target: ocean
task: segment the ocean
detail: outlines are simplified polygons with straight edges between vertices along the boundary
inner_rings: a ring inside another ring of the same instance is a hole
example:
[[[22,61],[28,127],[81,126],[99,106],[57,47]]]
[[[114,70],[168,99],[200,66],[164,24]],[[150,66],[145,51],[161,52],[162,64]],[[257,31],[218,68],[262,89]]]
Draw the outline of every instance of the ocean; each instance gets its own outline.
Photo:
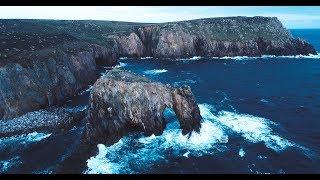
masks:
[[[242,57],[207,58],[198,57],[176,60],[157,59],[150,57],[135,59],[121,58],[119,68],[138,73],[157,81],[174,86],[189,85],[197,100],[202,118],[202,127],[199,134],[193,133],[189,139],[181,134],[177,120],[173,111],[166,111],[165,114],[168,124],[162,135],[145,137],[141,134],[132,134],[124,137],[118,142],[108,147],[102,144],[96,146],[95,153],[84,162],[85,166],[79,173],[95,174],[150,173],[232,173],[267,174],[320,173],[320,72],[320,55],[308,56],[285,56],[281,57],[265,56],[260,58]],[[0,173],[52,173],[55,165],[61,162],[74,146],[73,142],[79,135],[76,127],[67,133],[58,135],[39,132],[0,139]],[[313,45],[320,53],[320,30],[302,29],[291,30],[293,36],[305,39]],[[88,100],[89,90],[73,98],[66,104],[70,107],[86,106]],[[102,67],[101,74],[106,72]]]

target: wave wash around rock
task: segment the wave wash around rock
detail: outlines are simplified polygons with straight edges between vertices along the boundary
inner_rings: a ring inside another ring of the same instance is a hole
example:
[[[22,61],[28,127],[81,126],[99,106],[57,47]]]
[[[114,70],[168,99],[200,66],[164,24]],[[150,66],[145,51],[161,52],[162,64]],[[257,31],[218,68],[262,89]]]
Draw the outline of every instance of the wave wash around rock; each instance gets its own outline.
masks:
[[[189,87],[173,88],[157,82],[154,82],[145,77],[136,75],[122,70],[112,70],[98,80],[94,85],[90,95],[88,118],[85,134],[85,140],[90,143],[113,143],[118,140],[124,135],[130,132],[135,131],[143,132],[149,136],[153,134],[158,135],[162,134],[163,130],[165,129],[166,123],[163,113],[166,108],[172,108],[178,118],[182,130],[182,134],[189,134],[193,131],[199,132],[201,124],[201,117],[199,108]]]

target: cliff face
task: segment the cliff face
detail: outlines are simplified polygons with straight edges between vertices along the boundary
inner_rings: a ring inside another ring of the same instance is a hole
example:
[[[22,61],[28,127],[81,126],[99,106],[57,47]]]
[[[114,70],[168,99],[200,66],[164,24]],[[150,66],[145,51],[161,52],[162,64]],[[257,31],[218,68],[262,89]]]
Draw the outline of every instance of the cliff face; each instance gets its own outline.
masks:
[[[163,115],[165,108],[173,108],[179,120],[183,135],[195,131],[199,132],[201,119],[200,112],[190,88],[184,87],[176,89],[169,87],[157,82],[154,82],[144,77],[129,73],[125,71],[116,70],[112,70],[104,76],[97,80],[92,89],[90,96],[90,101],[88,113],[88,122],[85,134],[85,139],[89,142],[108,143],[116,141],[129,132],[134,131],[138,131],[143,132],[147,135],[160,135],[166,126],[166,122]]]
[[[144,52],[142,56],[165,57],[179,58],[183,57],[202,56],[214,56],[218,57],[227,56],[250,56],[273,55],[299,55],[316,54],[315,50],[310,44],[303,40],[293,38],[289,31],[285,29],[281,23],[277,18],[261,17],[230,17],[226,18],[214,18],[159,24],[149,25],[138,28],[134,33],[139,37],[127,42],[116,40],[122,50],[119,55],[126,56],[130,55],[135,56]],[[115,39],[130,39],[130,36],[136,36],[132,33],[129,35],[120,35]],[[137,45],[134,51],[128,51],[126,46]]]
[[[63,103],[67,97],[70,97],[76,94],[82,89],[86,87],[97,79],[96,68],[97,67],[96,63],[99,63],[103,65],[115,65],[117,61],[116,55],[109,50],[98,45],[77,42],[68,44],[60,48],[56,48],[44,49],[28,55],[22,59],[16,58],[12,60],[7,64],[0,68],[0,119],[9,119],[23,114],[27,112],[36,110],[44,107]]]
[[[315,50],[310,44],[303,40],[293,38],[277,18],[257,17],[229,17],[227,18],[215,18],[156,24],[148,24],[104,21],[64,21],[42,20],[0,20],[0,30],[1,34],[0,51],[0,119],[7,119],[18,116],[27,112],[39,109],[44,107],[63,103],[66,98],[74,95],[87,86],[95,81],[97,77],[96,72],[97,65],[112,66],[116,64],[119,56],[138,57],[152,56],[157,57],[185,58],[195,56],[250,56],[271,55],[281,55],[316,54]]]

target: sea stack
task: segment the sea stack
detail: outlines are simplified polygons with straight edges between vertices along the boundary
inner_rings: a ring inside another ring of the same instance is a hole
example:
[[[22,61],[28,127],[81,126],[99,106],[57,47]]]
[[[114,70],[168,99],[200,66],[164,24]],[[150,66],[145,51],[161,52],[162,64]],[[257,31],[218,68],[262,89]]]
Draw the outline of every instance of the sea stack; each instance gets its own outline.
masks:
[[[172,108],[176,114],[183,134],[191,133],[194,131],[199,132],[201,119],[200,112],[190,88],[188,87],[173,88],[160,83],[152,81],[145,77],[134,74],[121,70],[112,70],[98,80],[94,85],[91,92],[88,113],[88,122],[86,127],[85,138],[87,142],[102,143],[112,143],[116,141],[126,134],[133,131],[143,132],[146,136],[154,134],[161,135],[166,125],[163,113],[166,108]]]

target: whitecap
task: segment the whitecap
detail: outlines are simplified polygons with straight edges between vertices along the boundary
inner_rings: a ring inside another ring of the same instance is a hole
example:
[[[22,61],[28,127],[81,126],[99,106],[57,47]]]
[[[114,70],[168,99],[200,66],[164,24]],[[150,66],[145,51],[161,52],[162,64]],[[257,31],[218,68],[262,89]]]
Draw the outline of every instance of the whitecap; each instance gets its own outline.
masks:
[[[216,123],[211,121],[212,115],[206,109],[202,109],[200,105],[200,112],[203,118],[202,126],[199,133],[193,132],[188,139],[188,135],[182,135],[182,134],[177,121],[172,122],[168,124],[162,135],[158,136],[152,135],[148,137],[141,137],[137,139],[130,136],[124,137],[118,142],[108,147],[101,144],[98,145],[98,154],[87,160],[87,165],[88,169],[84,173],[94,174],[133,173],[141,172],[141,170],[147,171],[146,170],[156,163],[166,162],[168,156],[182,157],[199,156],[206,154],[213,154],[225,151],[226,147],[225,145],[228,141],[228,137],[224,132],[221,126]]]
[[[269,103],[269,101],[265,99],[260,99],[260,102],[267,103]]]
[[[139,59],[152,59],[154,57],[142,57]]]
[[[244,157],[246,153],[243,148],[240,148],[239,153],[238,153],[240,157]]]
[[[121,57],[118,59],[123,60],[125,60],[129,58],[127,57]]]
[[[191,58],[189,59],[191,60],[198,60],[202,58],[201,56],[195,56]]]
[[[308,59],[320,59],[320,53],[315,54],[317,55],[312,54],[306,55],[284,55],[280,56],[272,55],[252,56],[232,56],[216,57],[213,56],[209,58],[213,59],[220,59],[227,60],[225,59],[242,60],[258,59],[262,59],[279,58],[286,58],[299,59],[303,58]]]
[[[152,70],[147,70],[143,72],[144,74],[151,75],[155,75],[167,72],[167,70],[165,69],[154,69]]]
[[[182,155],[187,158],[188,158],[190,153],[188,150],[187,152]]]
[[[239,114],[231,112],[225,111],[221,111],[216,118],[219,122],[231,129],[235,132],[240,134],[247,140],[254,143],[260,142],[264,142],[267,147],[272,149],[276,151],[281,151],[289,147],[295,146],[296,145],[292,142],[275,134],[270,126],[276,124],[271,121],[267,119],[246,114]]]
[[[123,63],[121,62],[117,65],[113,67],[115,68],[119,68],[127,66],[127,63]]]
[[[0,138],[0,147],[7,144],[12,143],[19,144],[17,143],[23,144],[35,142],[40,141],[50,136],[51,134],[42,133],[34,132],[32,133],[19,135],[15,136]]]
[[[184,61],[197,60],[201,59],[203,57],[199,56],[194,56],[190,58],[179,58],[175,60]]]

